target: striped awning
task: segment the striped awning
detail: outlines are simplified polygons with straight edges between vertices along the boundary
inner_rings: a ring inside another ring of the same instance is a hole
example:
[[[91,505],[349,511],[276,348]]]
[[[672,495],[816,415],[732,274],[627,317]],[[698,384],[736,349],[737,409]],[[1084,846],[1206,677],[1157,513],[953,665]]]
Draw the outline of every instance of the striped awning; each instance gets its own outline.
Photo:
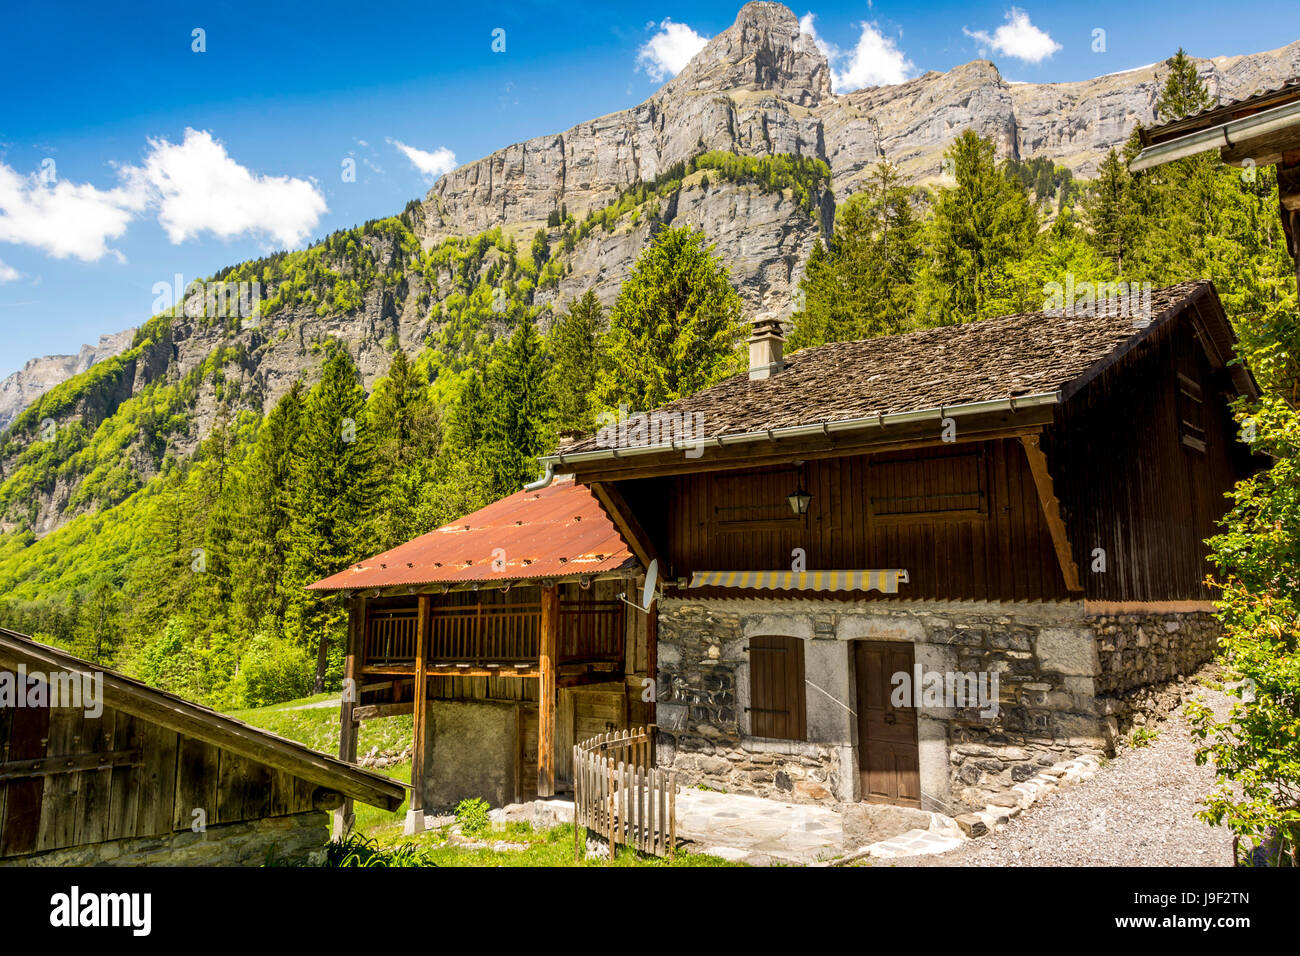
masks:
[[[689,587],[719,587],[753,589],[835,591],[858,591],[877,590],[887,594],[897,593],[899,584],[909,582],[907,569],[885,569],[881,570],[829,570],[798,572],[788,571],[702,571],[692,573]]]

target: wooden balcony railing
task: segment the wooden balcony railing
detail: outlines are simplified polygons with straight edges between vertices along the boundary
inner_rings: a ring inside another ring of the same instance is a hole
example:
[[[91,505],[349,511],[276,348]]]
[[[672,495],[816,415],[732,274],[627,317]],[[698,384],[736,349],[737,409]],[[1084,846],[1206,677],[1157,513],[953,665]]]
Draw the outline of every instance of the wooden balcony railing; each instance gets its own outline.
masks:
[[[426,664],[439,665],[529,664],[539,662],[541,641],[541,604],[479,604],[432,608]],[[558,657],[560,663],[621,662],[624,650],[624,607],[620,601],[561,601],[558,619]],[[418,608],[409,608],[373,611],[368,615],[364,663],[369,666],[415,665]]]
[[[393,665],[414,662],[416,654],[416,644],[418,620],[418,608],[412,607],[408,609],[373,611],[367,616],[367,630],[365,644],[365,660],[367,664]]]
[[[477,605],[433,609],[429,647],[429,662],[434,663],[524,663],[537,661],[540,653],[540,604],[494,605]]]

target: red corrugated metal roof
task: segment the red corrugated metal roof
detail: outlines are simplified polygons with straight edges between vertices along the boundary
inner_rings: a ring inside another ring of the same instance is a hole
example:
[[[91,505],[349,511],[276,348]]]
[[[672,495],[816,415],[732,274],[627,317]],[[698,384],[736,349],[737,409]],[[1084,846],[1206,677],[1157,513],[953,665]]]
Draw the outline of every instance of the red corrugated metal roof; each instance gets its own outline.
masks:
[[[609,572],[636,565],[630,551],[590,490],[569,477],[557,477],[549,487],[536,491],[519,491],[469,515],[308,586],[312,590],[334,590],[423,584],[506,581]],[[493,570],[495,557],[505,560],[502,570]]]

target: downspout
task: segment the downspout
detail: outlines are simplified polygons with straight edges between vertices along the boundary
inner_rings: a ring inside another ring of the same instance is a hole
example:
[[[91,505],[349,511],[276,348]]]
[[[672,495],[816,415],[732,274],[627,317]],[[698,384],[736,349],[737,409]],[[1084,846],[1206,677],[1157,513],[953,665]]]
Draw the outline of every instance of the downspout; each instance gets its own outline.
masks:
[[[531,492],[547,488],[552,482],[554,478],[555,462],[548,462],[545,467],[544,474],[533,482],[526,484],[523,490]]]

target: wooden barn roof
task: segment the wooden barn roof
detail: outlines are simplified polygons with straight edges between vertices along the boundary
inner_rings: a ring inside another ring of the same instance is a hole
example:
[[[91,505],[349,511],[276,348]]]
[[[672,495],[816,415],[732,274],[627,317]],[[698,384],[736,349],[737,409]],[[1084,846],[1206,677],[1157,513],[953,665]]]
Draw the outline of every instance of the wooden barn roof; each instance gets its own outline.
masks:
[[[751,380],[746,372],[656,410],[659,415],[687,414],[702,425],[700,437],[710,440],[795,428],[857,421],[880,416],[940,410],[1032,396],[1049,404],[1063,401],[1167,322],[1187,313],[1194,314],[1201,340],[1217,366],[1231,360],[1234,337],[1211,282],[1194,281],[1151,291],[1151,321],[1139,328],[1129,314],[1066,315],[1058,311],[1027,313],[876,338],[811,347],[788,355],[784,369],[764,380]],[[619,449],[603,447],[599,433],[565,446],[547,461],[561,464],[590,457],[618,457]],[[1242,393],[1253,394],[1255,387],[1245,369],[1234,365],[1230,372]]]
[[[406,789],[401,783],[358,767],[190,701],[36,641],[17,632],[0,627],[0,667],[14,668],[23,663],[31,671],[46,673],[103,674],[103,704],[142,719],[375,806],[396,811],[404,801]]]
[[[591,491],[568,476],[540,490],[516,492],[462,518],[310,585],[310,589],[325,591],[437,584],[503,584],[508,582],[601,575],[636,569],[635,559]]]

